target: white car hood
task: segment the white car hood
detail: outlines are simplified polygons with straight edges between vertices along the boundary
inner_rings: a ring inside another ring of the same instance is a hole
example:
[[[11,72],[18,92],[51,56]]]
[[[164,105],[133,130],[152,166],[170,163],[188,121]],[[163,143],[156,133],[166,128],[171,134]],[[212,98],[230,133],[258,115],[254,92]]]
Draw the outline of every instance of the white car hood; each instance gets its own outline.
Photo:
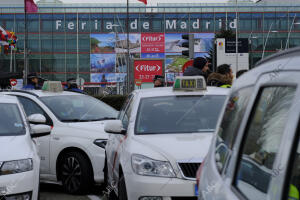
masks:
[[[70,135],[71,133],[72,135],[77,132],[79,136],[91,138],[99,138],[108,139],[108,132],[107,134],[104,130],[104,127],[106,122],[111,121],[109,120],[105,120],[103,121],[85,122],[68,123],[64,123],[63,127],[64,126],[73,130],[74,131],[70,131]]]
[[[5,136],[0,136],[0,145],[1,149],[0,158],[0,162],[5,161],[9,161],[22,159],[31,158],[33,157],[33,150],[32,141],[26,137],[29,137],[25,135],[21,135],[23,136],[9,136],[11,137]]]
[[[159,153],[166,159],[170,161],[179,162],[202,162],[208,151],[214,133],[186,133],[184,134],[160,134],[146,135],[134,136],[134,140],[142,145],[145,145],[153,151]],[[137,150],[136,148],[137,152],[135,153],[143,152],[142,150]],[[145,152],[148,156],[148,153]]]

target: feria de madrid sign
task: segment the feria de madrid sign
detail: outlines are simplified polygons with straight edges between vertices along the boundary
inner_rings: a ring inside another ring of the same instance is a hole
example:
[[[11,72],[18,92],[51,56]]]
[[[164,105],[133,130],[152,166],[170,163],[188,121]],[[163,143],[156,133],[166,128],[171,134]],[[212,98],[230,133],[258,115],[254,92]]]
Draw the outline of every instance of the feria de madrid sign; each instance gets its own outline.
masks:
[[[134,60],[134,77],[137,81],[137,79],[142,80],[143,83],[148,82],[153,82],[153,79],[155,75],[162,75],[163,71],[163,60],[159,59],[152,59],[150,60]]]
[[[185,20],[179,19],[165,19],[164,22],[164,27],[166,31],[173,31],[180,30],[185,31],[183,30],[199,31],[200,29],[209,30],[215,25],[210,21],[212,20],[198,19]],[[115,23],[112,21],[105,21],[103,25],[103,30],[101,24],[101,20],[94,19],[92,20],[80,20],[78,28],[79,28],[79,31],[88,31],[91,27],[95,31],[109,31],[113,31]],[[138,31],[140,26],[142,30],[147,31],[152,30],[150,21],[141,21],[138,19],[131,19],[129,25],[130,31]],[[64,30],[76,30],[77,26],[76,25],[76,20],[72,21],[66,21],[62,19],[55,20],[55,30],[60,31]],[[228,20],[228,24],[229,28],[234,29],[236,28],[236,19],[231,19],[233,20]],[[220,29],[223,28],[224,20],[226,19],[220,19],[215,23]]]

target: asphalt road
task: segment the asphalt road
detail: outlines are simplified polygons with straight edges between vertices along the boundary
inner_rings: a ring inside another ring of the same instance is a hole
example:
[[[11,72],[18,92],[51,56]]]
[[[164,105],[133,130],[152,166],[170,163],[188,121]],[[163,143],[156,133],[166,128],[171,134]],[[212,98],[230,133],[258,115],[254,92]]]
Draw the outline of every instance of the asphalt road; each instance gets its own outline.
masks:
[[[104,198],[103,196],[103,192],[104,188],[100,186],[94,186],[92,189],[90,194],[86,195],[80,195],[76,196],[74,195],[70,195],[65,193],[60,185],[51,184],[41,183],[40,186],[40,200],[106,200],[105,196]]]

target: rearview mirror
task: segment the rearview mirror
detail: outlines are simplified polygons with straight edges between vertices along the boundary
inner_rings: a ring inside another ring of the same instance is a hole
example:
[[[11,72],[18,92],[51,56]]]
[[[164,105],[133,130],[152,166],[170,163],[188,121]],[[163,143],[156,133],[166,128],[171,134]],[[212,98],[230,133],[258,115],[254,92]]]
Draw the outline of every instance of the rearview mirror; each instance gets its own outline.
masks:
[[[104,128],[105,132],[115,134],[120,134],[124,135],[126,134],[126,130],[123,127],[121,120],[112,120],[114,121],[109,121],[105,124]]]
[[[35,124],[44,124],[46,123],[46,119],[44,115],[40,114],[33,114],[29,116],[28,119],[30,123]]]
[[[31,127],[31,137],[33,138],[45,136],[50,134],[51,130],[51,127],[47,125],[41,125],[43,124],[35,125],[32,124]]]

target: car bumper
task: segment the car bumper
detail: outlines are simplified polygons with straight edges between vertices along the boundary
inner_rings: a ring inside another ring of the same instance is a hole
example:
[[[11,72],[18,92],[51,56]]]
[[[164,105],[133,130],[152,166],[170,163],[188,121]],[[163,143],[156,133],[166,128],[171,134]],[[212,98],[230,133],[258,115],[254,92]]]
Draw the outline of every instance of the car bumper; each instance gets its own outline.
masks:
[[[195,193],[195,187],[196,181],[187,180],[183,179],[175,178],[149,177],[151,176],[140,176],[135,174],[128,177],[127,181],[125,177],[128,199],[133,200],[139,200],[143,197],[161,197],[156,200],[169,200],[184,199],[188,200],[197,199]],[[142,200],[148,200],[145,198]]]
[[[24,197],[28,195],[30,196],[32,200],[36,200],[38,199],[39,179],[39,175],[34,173],[34,171],[28,171],[30,172],[17,173],[19,174],[4,175],[0,176],[0,198],[1,200],[1,196],[9,197],[13,199],[21,199],[16,197]]]

